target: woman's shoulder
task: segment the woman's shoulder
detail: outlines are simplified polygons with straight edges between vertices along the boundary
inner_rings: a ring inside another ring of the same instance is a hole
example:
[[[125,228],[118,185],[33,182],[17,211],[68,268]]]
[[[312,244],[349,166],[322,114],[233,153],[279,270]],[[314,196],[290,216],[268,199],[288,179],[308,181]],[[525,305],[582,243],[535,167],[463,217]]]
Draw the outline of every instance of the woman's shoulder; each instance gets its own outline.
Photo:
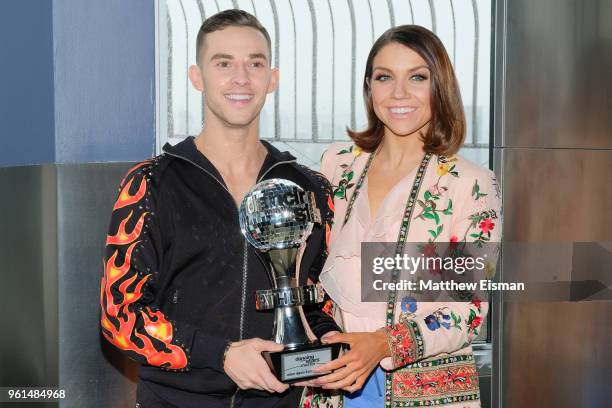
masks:
[[[436,173],[441,176],[448,174],[454,176],[449,179],[459,183],[464,182],[472,182],[476,179],[481,180],[495,179],[494,173],[490,169],[472,161],[459,154],[457,154],[450,156],[434,156],[437,162],[436,165]]]
[[[323,154],[324,156],[333,157],[347,155],[353,152],[353,149],[360,149],[351,141],[341,141],[339,142],[333,142],[328,146]]]
[[[321,157],[321,172],[330,180],[332,180],[339,169],[344,169],[352,165],[357,157],[361,155],[361,149],[351,141],[344,141],[340,142],[335,142],[329,145]]]

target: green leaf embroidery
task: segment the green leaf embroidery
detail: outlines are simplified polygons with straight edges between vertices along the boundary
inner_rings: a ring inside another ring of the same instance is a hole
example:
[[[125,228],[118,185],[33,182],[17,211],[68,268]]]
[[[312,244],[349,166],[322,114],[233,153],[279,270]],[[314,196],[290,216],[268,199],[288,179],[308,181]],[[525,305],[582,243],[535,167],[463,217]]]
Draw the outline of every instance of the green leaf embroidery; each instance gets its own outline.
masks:
[[[350,171],[350,172],[346,174],[346,177],[348,181],[351,181],[354,175],[354,171]]]
[[[426,201],[430,200],[431,196],[431,193],[427,190],[424,194],[424,198]]]
[[[428,231],[432,236],[435,239],[437,236],[436,232],[432,230],[428,230]]]
[[[440,234],[441,233],[443,229],[443,225],[440,225],[437,229],[437,231],[436,236]]]
[[[435,212],[434,211],[433,216],[435,220],[437,226],[440,222],[440,218],[439,215]]]
[[[443,214],[448,215],[452,215],[453,211],[452,210],[453,208],[452,199],[449,199],[449,201],[447,205],[447,207],[443,212]]]

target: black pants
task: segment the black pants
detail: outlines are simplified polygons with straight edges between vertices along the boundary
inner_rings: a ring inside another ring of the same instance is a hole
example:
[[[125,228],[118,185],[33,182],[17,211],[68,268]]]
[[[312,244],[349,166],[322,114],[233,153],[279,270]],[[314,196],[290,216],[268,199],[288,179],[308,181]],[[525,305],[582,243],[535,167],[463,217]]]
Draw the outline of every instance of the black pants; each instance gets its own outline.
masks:
[[[136,408],[229,408],[231,405],[231,397],[218,397],[202,394],[192,393],[167,387],[158,384],[141,381],[138,384],[136,396]],[[290,387],[289,390],[282,394],[270,394],[264,395],[264,392],[239,390],[234,399],[234,408],[297,408],[299,403],[303,388],[301,387]]]

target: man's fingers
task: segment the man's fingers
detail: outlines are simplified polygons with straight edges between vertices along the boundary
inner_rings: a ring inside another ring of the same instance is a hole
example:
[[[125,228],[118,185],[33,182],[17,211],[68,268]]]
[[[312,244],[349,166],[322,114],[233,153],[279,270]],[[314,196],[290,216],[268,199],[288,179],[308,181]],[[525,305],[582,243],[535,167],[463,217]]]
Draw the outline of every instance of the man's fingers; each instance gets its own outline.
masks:
[[[310,380],[297,382],[292,384],[293,386],[302,387],[317,387],[318,385],[316,384],[314,379]]]
[[[257,350],[261,352],[262,351],[267,351],[274,352],[281,351],[284,349],[284,345],[276,343],[272,341],[264,340],[258,340],[254,345]]]
[[[269,392],[273,392],[282,393],[288,389],[289,385],[281,383],[271,372],[269,372],[262,375],[262,379],[265,383]]]

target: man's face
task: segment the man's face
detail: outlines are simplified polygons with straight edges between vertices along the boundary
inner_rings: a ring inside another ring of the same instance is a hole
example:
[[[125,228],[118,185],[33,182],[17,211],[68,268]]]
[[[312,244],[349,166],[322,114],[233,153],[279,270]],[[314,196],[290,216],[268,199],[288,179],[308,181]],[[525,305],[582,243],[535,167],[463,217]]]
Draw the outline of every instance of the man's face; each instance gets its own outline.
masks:
[[[267,95],[275,90],[278,82],[278,70],[270,68],[270,58],[268,44],[262,33],[252,27],[230,27],[207,34],[205,38],[198,66],[191,66],[189,76],[195,88],[204,93],[205,101],[205,113],[207,121],[219,121],[222,126],[234,128],[247,127],[256,121],[263,106]]]

